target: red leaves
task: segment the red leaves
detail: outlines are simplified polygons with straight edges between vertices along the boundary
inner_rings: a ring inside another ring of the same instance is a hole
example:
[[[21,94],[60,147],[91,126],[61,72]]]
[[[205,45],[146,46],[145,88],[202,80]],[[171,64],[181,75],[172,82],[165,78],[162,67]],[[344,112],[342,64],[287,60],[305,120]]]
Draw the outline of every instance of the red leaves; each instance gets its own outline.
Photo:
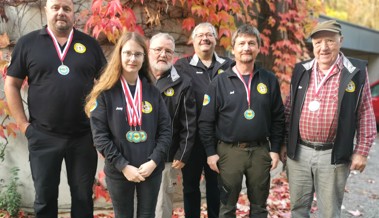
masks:
[[[92,14],[86,23],[85,27],[85,31],[92,30],[92,34],[95,38],[99,38],[100,34],[104,34],[110,42],[115,43],[121,34],[122,31],[134,31],[137,29],[140,33],[143,28],[138,28],[134,11],[128,6],[123,6],[119,0],[93,0],[91,10],[92,10]],[[139,1],[143,4],[143,0]]]
[[[273,179],[271,184],[270,193],[267,202],[267,208],[271,217],[273,218],[280,217],[290,217],[290,207],[289,190],[289,186],[287,180],[284,176],[284,173],[281,177]]]
[[[190,31],[194,28],[195,24],[195,20],[191,17],[187,17],[189,18],[184,19],[182,23],[182,28],[188,31]]]
[[[110,202],[111,200],[108,192],[106,188],[105,187],[105,174],[103,170],[101,170],[98,174],[98,178],[95,182],[93,189],[94,195],[94,199],[95,201],[101,199],[101,198],[105,199],[106,202]]]

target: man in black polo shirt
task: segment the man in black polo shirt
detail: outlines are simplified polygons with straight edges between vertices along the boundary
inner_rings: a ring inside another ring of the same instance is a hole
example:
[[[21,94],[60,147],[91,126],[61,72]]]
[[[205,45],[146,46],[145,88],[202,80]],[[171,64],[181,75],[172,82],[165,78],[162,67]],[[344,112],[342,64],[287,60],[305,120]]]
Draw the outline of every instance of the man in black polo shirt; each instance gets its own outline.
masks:
[[[258,54],[261,43],[259,31],[254,27],[247,25],[243,25],[232,35],[232,52],[235,57],[236,64],[231,66],[228,70],[214,79],[208,88],[204,97],[202,112],[199,119],[200,136],[206,151],[210,168],[220,174],[220,197],[221,201],[220,218],[235,218],[236,206],[241,189],[243,176],[246,176],[246,182],[247,192],[250,203],[250,217],[259,218],[267,218],[266,201],[269,193],[270,177],[270,170],[276,169],[279,159],[280,147],[283,139],[284,119],[284,109],[278,82],[274,74],[256,65],[255,60]]]
[[[20,38],[14,49],[5,84],[5,92],[10,109],[20,129],[28,138],[30,166],[36,192],[34,205],[35,213],[38,218],[44,217],[49,218],[57,217],[58,203],[58,189],[60,181],[61,164],[64,158],[66,164],[68,181],[70,187],[72,203],[71,208],[71,217],[82,218],[93,218],[93,211],[92,188],[96,171],[97,159],[97,154],[92,141],[89,121],[84,112],[83,107],[85,98],[106,61],[101,49],[96,40],[73,28],[74,18],[74,6],[72,0],[47,0],[45,9],[47,21],[47,25],[41,29],[30,33]],[[27,119],[22,102],[20,91],[23,81],[27,76],[29,85],[28,98],[29,120]]]

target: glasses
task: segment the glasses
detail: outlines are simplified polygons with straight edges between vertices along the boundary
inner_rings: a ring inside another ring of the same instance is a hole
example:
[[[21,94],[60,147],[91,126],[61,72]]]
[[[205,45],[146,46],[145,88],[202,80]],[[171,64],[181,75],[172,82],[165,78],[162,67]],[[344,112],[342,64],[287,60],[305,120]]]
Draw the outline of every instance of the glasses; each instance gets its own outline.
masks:
[[[149,48],[155,53],[153,54],[158,55],[163,54],[164,51],[166,55],[171,57],[172,56],[174,55],[174,51],[169,49],[157,48]]]
[[[131,59],[133,55],[135,58],[136,59],[140,59],[144,57],[142,56],[146,55],[142,52],[134,52],[134,53],[130,51],[124,51],[121,53],[127,57],[125,58]]]
[[[208,38],[212,38],[215,36],[211,33],[198,33],[200,34],[195,34],[195,37],[198,38],[205,38],[203,37]]]

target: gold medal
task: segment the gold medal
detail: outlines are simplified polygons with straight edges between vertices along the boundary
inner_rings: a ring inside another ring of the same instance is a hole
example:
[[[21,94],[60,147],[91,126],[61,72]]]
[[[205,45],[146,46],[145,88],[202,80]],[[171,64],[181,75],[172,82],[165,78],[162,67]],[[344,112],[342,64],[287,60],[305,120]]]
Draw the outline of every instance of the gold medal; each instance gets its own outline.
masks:
[[[141,136],[139,131],[134,131],[133,136],[133,142],[136,143],[140,143],[141,141]]]
[[[255,112],[251,109],[247,109],[244,113],[244,117],[248,120],[250,120],[254,118],[255,116]]]
[[[147,133],[145,131],[141,130],[142,131],[139,131],[141,139],[141,142],[145,142],[147,139]]]
[[[133,142],[133,137],[134,131],[129,131],[126,133],[126,137],[127,141],[132,142]]]

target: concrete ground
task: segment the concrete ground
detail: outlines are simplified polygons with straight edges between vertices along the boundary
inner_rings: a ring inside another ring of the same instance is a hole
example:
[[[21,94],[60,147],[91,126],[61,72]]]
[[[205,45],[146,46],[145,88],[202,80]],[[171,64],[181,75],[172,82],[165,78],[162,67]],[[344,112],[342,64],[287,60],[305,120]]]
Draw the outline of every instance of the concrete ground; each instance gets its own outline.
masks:
[[[345,193],[342,210],[342,217],[347,218],[356,217],[350,212],[354,212],[358,215],[359,213],[363,214],[357,217],[371,218],[379,218],[379,151],[379,137],[377,137],[374,144],[371,149],[367,165],[365,169],[362,173],[356,172],[352,172],[349,177],[348,180]]]

